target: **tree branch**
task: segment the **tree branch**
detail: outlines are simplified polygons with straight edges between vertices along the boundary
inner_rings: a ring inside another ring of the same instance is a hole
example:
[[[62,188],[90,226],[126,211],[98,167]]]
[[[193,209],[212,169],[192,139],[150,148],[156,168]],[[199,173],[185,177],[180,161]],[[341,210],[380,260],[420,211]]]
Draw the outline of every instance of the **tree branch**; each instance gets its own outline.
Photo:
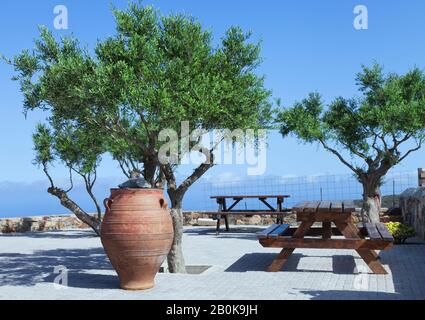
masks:
[[[329,151],[338,157],[340,161],[348,167],[354,172],[357,174],[359,173],[357,169],[351,164],[343,158],[341,154],[336,150],[330,147],[321,139],[319,139],[319,140],[325,149]]]
[[[125,176],[129,179],[131,178],[131,177],[129,173],[130,170],[125,160],[121,160],[117,159],[117,160],[122,171]],[[124,166],[127,166],[127,171],[126,168]]]
[[[176,183],[176,179],[171,165],[169,164],[160,164],[161,170],[165,177],[167,181],[167,186],[168,190],[174,192],[176,189],[177,188]]]
[[[85,183],[86,190],[92,200],[95,205],[97,212],[99,221],[101,221],[101,217],[102,211],[100,206],[96,198],[93,193],[93,189],[94,183],[96,180],[96,176],[93,182],[90,181],[90,173],[88,176],[80,173],[80,174],[83,178]]]
[[[401,162],[406,158],[413,152],[418,151],[422,146],[423,141],[421,138],[420,141],[417,143],[417,147],[409,150],[406,153],[406,154],[399,158],[399,162]]]
[[[74,184],[73,186],[73,179],[72,170],[70,166],[69,168],[69,173],[70,185],[69,189],[68,189],[64,192],[68,193],[69,192],[73,189]]]
[[[47,164],[43,162],[42,167],[43,165],[43,170],[49,181],[52,188],[56,187],[54,185],[54,184],[53,180],[49,173],[48,174]]]
[[[201,152],[207,157],[206,161],[197,168],[196,168],[192,174],[181,183],[177,189],[177,193],[183,193],[204,174],[211,168],[215,165],[214,162],[214,154],[213,156],[214,147],[207,152],[204,150]]]
[[[88,214],[82,209],[72,200],[68,196],[66,192],[61,189],[55,187],[51,187],[47,190],[50,194],[58,198],[63,206],[68,209],[74,214],[83,222],[90,226],[96,233],[98,235],[100,235],[100,231],[99,229],[100,225],[100,221],[97,220]]]

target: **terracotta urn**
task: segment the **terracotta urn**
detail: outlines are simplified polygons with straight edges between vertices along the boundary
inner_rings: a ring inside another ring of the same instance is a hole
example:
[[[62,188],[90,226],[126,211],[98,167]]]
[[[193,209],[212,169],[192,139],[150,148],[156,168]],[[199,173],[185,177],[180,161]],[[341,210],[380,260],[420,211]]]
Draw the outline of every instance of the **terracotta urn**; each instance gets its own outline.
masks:
[[[101,238],[104,249],[119,277],[121,288],[127,290],[144,290],[154,287],[154,279],[170,250],[173,239],[173,227],[166,200],[162,189],[124,188],[111,190],[111,196],[105,200],[106,213],[101,228]]]

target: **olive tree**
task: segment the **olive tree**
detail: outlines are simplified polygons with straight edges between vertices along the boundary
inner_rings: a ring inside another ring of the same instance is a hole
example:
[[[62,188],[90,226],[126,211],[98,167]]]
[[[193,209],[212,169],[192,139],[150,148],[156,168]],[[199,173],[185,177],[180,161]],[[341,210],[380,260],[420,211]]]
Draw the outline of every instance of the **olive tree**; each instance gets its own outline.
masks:
[[[87,131],[73,128],[72,126],[66,125],[60,129],[53,129],[44,124],[39,124],[33,136],[36,154],[35,163],[41,166],[50,183],[48,193],[58,198],[63,206],[76,215],[78,219],[85,223],[95,231],[97,235],[100,235],[100,225],[102,217],[102,210],[93,192],[93,188],[97,178],[97,168],[99,164],[101,155],[104,151],[102,141],[100,141],[98,136],[89,134]],[[85,188],[96,209],[96,216],[92,216],[83,209],[70,197],[69,192],[74,188],[74,182],[73,175],[77,174],[84,182]],[[69,187],[65,189],[59,187],[55,184],[54,179],[49,171],[50,167],[56,162],[60,162],[64,164],[69,171]]]
[[[326,150],[333,154],[354,173],[363,187],[363,220],[378,222],[380,218],[381,200],[380,188],[384,177],[390,169],[401,162],[413,152],[420,149],[425,139],[425,75],[423,71],[416,68],[402,75],[384,73],[381,65],[375,64],[371,67],[363,67],[356,79],[362,96],[349,99],[338,97],[326,107],[318,93],[313,93],[301,102],[295,104],[292,108],[284,109],[279,113],[278,120],[283,137],[292,134],[305,143],[318,143]]]
[[[107,152],[118,151],[121,155],[125,149],[142,164],[144,177],[153,186],[162,185],[161,181],[166,181],[167,191],[171,201],[171,213],[175,232],[174,241],[168,259],[170,272],[186,272],[181,244],[183,220],[182,204],[185,193],[202,175],[215,165],[210,153],[215,145],[209,149],[198,145],[201,138],[189,139],[189,151],[194,149],[208,156],[181,184],[175,176],[180,164],[161,161],[160,148],[168,142],[161,141],[160,134],[165,129],[179,132],[183,123],[187,123],[189,134],[195,130],[210,131],[214,129],[261,129],[267,124],[271,114],[270,92],[264,88],[264,78],[254,73],[261,61],[259,44],[250,41],[250,35],[235,26],[229,29],[218,45],[214,44],[211,32],[203,29],[201,25],[195,18],[180,14],[164,16],[152,7],[134,3],[124,10],[114,10],[117,27],[117,34],[97,43],[93,54],[81,47],[76,39],[69,37],[57,41],[45,27],[41,31],[41,36],[34,51],[25,51],[15,57],[14,62],[25,98],[25,109],[45,109],[64,121],[70,121],[76,128],[88,126],[95,128],[97,134],[104,137],[111,137]],[[181,160],[188,151],[182,151],[179,156]]]

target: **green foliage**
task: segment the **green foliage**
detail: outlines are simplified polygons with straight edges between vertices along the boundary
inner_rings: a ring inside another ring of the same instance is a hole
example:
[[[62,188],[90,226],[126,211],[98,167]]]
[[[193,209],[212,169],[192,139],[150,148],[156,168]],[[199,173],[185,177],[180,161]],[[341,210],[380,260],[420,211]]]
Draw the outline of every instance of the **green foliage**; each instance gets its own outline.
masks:
[[[52,149],[54,143],[54,139],[49,128],[42,124],[38,124],[36,130],[36,131],[33,135],[34,149],[36,153],[35,163],[39,165],[45,165],[53,161],[55,157],[54,156],[54,152]]]
[[[404,243],[407,239],[415,236],[416,234],[415,229],[409,225],[403,224],[399,222],[390,222],[386,224],[396,243],[401,244],[399,243]]]
[[[378,180],[393,166],[399,163],[412,152],[420,148],[425,139],[425,73],[417,67],[403,75],[389,74],[384,74],[380,65],[376,64],[370,68],[366,67],[357,75],[357,83],[363,96],[351,99],[337,98],[326,107],[322,101],[321,97],[318,93],[310,94],[308,98],[290,108],[282,110],[279,114],[277,119],[283,136],[292,134],[307,143],[318,142],[334,154],[360,177],[376,173]],[[408,141],[415,144],[414,148],[409,149],[403,154],[402,145]],[[341,150],[349,151],[350,159],[343,157]],[[352,159],[362,160],[361,165],[357,161]]]
[[[34,162],[39,165],[46,167],[56,161],[61,162],[76,172],[82,175],[89,175],[95,172],[100,160],[101,156],[105,151],[103,139],[100,139],[100,136],[93,133],[86,129],[80,128],[75,128],[69,123],[59,127],[53,128],[43,124],[38,124],[35,132],[33,136],[34,148],[36,155]]]
[[[40,39],[36,41],[34,51],[27,50],[14,57],[13,62],[24,97],[24,111],[36,109],[48,110],[52,115],[49,126],[62,133],[62,138],[54,143],[60,159],[77,164],[86,170],[96,163],[99,150],[92,151],[93,145],[102,140],[102,146],[118,160],[128,158],[142,162],[146,154],[155,154],[159,148],[158,133],[165,128],[179,131],[181,121],[189,121],[192,129],[241,128],[258,129],[268,125],[272,114],[269,91],[264,88],[264,79],[253,72],[260,63],[260,45],[250,42],[250,35],[236,27],[230,28],[218,46],[214,45],[211,32],[205,30],[195,18],[180,14],[164,16],[150,6],[145,7],[138,3],[132,3],[127,10],[114,10],[117,34],[97,43],[92,56],[71,36],[58,40],[44,27],[40,29]],[[95,141],[86,141],[80,136],[88,126]],[[59,129],[55,122],[66,122]]]

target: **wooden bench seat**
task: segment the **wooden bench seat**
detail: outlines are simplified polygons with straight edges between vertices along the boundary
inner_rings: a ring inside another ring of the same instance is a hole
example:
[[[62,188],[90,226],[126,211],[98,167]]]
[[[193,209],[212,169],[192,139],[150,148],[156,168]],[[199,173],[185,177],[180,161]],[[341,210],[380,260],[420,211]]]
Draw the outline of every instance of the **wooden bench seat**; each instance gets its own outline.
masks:
[[[313,201],[309,202],[304,202],[294,207],[298,221],[302,223],[296,227],[273,225],[257,235],[261,246],[269,248],[283,248],[267,269],[270,272],[279,272],[296,248],[325,249],[350,249],[355,250],[375,274],[387,274],[387,272],[381,263],[378,254],[373,250],[386,250],[393,247],[393,239],[385,224],[381,223],[367,224],[359,228],[353,223],[352,214],[355,209],[352,201]],[[321,223],[321,228],[315,226]]]
[[[214,216],[226,216],[230,215],[247,216],[252,216],[259,215],[264,216],[262,215],[269,216],[273,216],[280,215],[291,212],[291,210],[289,209],[284,209],[281,211],[276,211],[274,212],[261,210],[255,211],[257,210],[251,210],[247,211],[241,210],[234,210],[227,212],[222,212],[224,211],[218,212],[200,212],[203,214]]]
[[[384,223],[366,223],[365,226],[367,233],[367,235],[371,240],[391,242],[395,242],[393,237]]]
[[[262,231],[258,233],[258,237],[259,239],[276,238],[285,234],[285,233],[290,227],[290,225],[286,224],[278,225],[280,224],[273,224],[273,225]]]

